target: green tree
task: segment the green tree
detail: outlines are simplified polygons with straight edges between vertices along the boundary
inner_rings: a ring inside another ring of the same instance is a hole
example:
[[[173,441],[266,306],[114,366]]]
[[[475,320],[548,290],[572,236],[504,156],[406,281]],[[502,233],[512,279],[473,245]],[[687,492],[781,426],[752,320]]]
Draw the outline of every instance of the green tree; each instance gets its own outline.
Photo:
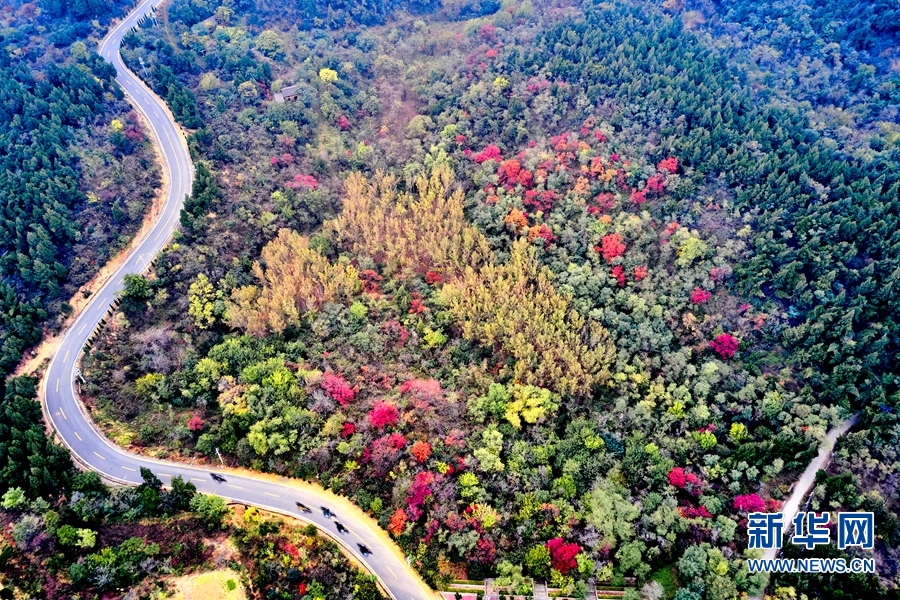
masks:
[[[31,498],[55,495],[67,489],[73,473],[74,468],[67,450],[53,442],[47,437],[40,404],[36,399],[37,379],[30,377],[15,377],[6,380],[3,402],[0,406],[0,488],[7,489],[20,486]]]
[[[256,47],[268,57],[273,58],[281,54],[284,49],[284,43],[280,36],[276,31],[270,29],[262,31],[257,37],[255,43]]]
[[[198,162],[196,168],[191,194],[185,199],[184,206],[181,212],[180,222],[186,233],[193,234],[202,223],[204,216],[211,206],[221,195],[213,174],[204,162]]]
[[[129,309],[136,311],[145,305],[146,301],[151,297],[151,292],[150,283],[144,276],[133,274],[126,274],[123,279],[123,283],[124,287],[121,293],[121,295]]]
[[[550,577],[551,565],[551,556],[550,551],[543,543],[532,547],[526,552],[525,559],[525,569],[536,578],[547,581]]]
[[[209,529],[220,529],[225,517],[229,514],[229,509],[224,499],[220,497],[201,493],[193,496],[190,502],[190,508],[199,515],[201,519]]]
[[[381,600],[383,596],[380,591],[377,584],[377,579],[375,576],[366,574],[360,570],[356,576],[353,596],[355,600]]]

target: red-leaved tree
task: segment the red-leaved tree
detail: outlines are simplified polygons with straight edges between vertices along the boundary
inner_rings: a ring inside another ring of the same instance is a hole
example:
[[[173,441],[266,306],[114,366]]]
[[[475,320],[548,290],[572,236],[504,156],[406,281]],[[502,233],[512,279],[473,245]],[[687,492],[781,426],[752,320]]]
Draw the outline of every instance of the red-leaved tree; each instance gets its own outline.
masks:
[[[551,567],[563,575],[578,567],[576,557],[581,551],[580,547],[577,543],[566,544],[562,538],[555,538],[548,541],[545,545],[550,552],[551,558]]]
[[[636,281],[640,281],[648,276],[648,269],[646,265],[635,266],[633,273],[634,277]]]
[[[503,160],[502,154],[499,148],[495,145],[488,145],[483,151],[476,154],[472,157],[475,162],[480,164],[489,160],[494,160],[497,162],[502,162]]]
[[[607,262],[611,262],[615,258],[623,255],[626,249],[626,245],[622,242],[622,238],[619,234],[611,233],[606,235],[602,238],[601,247],[602,256]]]
[[[377,429],[383,429],[388,426],[393,426],[397,424],[399,413],[397,407],[392,403],[388,402],[378,401],[368,415],[368,419],[371,425]]]
[[[350,386],[348,382],[341,376],[329,372],[324,375],[323,382],[323,388],[330,397],[340,403],[345,408],[355,396],[355,392]]]
[[[659,171],[666,171],[670,173],[674,173],[677,171],[678,163],[677,158],[673,157],[670,157],[663,160],[656,166]]]
[[[675,467],[670,470],[668,475],[668,479],[670,484],[680,489],[684,489],[686,485],[686,475],[682,467]]]
[[[695,287],[691,292],[690,297],[691,302],[697,304],[701,304],[706,302],[712,297],[712,293],[699,287]]]
[[[398,537],[403,531],[407,522],[407,516],[403,508],[397,508],[390,518],[388,528],[389,532]]]
[[[714,340],[710,342],[710,346],[721,358],[730,359],[735,355],[739,345],[739,341],[734,337],[726,333],[724,333],[717,336]]]
[[[423,463],[431,456],[431,445],[427,442],[419,440],[415,442],[410,449],[411,454],[415,457],[418,462]]]
[[[733,505],[736,510],[743,512],[766,512],[766,505],[762,498],[754,493],[736,496],[733,502]]]

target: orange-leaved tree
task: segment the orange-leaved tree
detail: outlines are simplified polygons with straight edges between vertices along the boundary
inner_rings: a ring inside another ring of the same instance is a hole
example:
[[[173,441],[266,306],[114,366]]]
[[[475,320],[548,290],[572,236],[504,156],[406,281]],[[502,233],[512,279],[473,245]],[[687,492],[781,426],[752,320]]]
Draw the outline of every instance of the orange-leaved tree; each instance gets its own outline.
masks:
[[[547,388],[559,394],[589,394],[593,386],[609,379],[608,368],[614,357],[614,348],[605,329],[594,321],[588,322],[572,308],[569,297],[559,293],[554,285],[552,272],[538,263],[535,247],[522,238],[513,244],[508,262],[500,265],[490,263],[479,269],[468,267],[461,277],[445,285],[441,293],[441,301],[454,316],[464,338],[496,350],[513,359],[512,378],[517,382]]]
[[[396,189],[396,177],[379,172],[371,183],[358,173],[351,174],[347,180],[341,215],[325,224],[324,230],[342,249],[354,255],[371,257],[385,276],[398,276],[402,279],[431,272],[445,279],[461,272],[466,265],[481,265],[491,254],[483,235],[467,221],[463,213],[463,192],[454,188],[454,174],[448,166],[436,166],[430,173],[418,175],[414,181],[415,193],[401,192]]]
[[[309,247],[308,240],[293,230],[281,229],[276,237],[263,248],[260,261],[254,264],[253,270],[255,275],[261,282],[262,286],[245,286],[234,290],[227,306],[227,320],[230,325],[244,330],[251,335],[261,336],[271,332],[280,333],[290,326],[298,325],[304,317],[327,302],[344,301],[356,293],[361,285],[356,269],[352,265],[341,262],[333,264],[316,250]]]

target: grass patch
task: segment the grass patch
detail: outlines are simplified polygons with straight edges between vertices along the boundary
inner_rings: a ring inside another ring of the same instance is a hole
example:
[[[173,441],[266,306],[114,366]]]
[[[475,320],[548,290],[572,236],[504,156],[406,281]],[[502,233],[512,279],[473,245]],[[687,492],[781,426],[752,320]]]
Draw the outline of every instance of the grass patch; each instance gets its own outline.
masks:
[[[657,582],[661,584],[665,591],[665,598],[668,600],[673,598],[680,586],[674,566],[664,566],[652,572],[649,579]]]

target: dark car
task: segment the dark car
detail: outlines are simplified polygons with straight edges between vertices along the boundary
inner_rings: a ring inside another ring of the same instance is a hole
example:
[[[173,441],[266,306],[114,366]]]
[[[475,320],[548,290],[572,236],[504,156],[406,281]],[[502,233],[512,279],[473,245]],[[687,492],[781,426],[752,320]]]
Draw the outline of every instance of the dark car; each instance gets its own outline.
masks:
[[[312,511],[311,509],[299,501],[295,503],[299,510],[305,513],[311,513]]]
[[[217,474],[213,473],[212,472],[211,477],[215,482],[220,483],[224,482],[227,480],[225,478]]]
[[[372,552],[368,547],[362,544],[358,544],[358,546],[360,553],[364,556],[369,556],[373,553]]]
[[[343,524],[339,522],[335,522],[336,527],[339,533],[346,534],[344,533],[349,533],[349,531]]]
[[[321,507],[322,510],[325,517],[328,518],[335,516],[335,514],[329,509],[325,507]]]

